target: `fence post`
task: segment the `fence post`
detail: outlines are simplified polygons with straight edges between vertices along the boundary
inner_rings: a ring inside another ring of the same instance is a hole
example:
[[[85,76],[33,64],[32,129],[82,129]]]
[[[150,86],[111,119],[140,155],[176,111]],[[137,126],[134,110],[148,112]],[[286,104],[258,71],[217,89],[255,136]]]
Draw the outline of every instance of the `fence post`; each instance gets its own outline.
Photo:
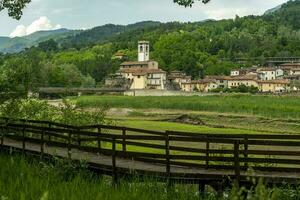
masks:
[[[1,130],[1,151],[3,149],[4,143],[4,127],[2,127]]]
[[[244,157],[246,160],[244,164],[244,165],[247,170],[248,166],[248,160],[247,162],[248,154],[248,135],[245,135],[244,140]]]
[[[122,134],[123,138],[122,139],[122,147],[123,153],[126,153],[126,137],[125,139],[126,135],[126,129],[127,128],[123,127]]]
[[[69,131],[68,134],[68,157],[71,161],[71,143],[72,131]]]
[[[112,179],[114,184],[116,184],[118,182],[118,178],[116,164],[116,139],[113,135],[112,140]]]
[[[49,133],[48,140],[50,143],[51,141],[51,135]],[[50,129],[52,127],[51,123],[49,123],[48,126]]]
[[[171,171],[170,162],[170,136],[168,131],[166,131],[165,142],[165,146],[166,150],[165,148],[166,164],[166,175],[169,180]]]
[[[101,153],[101,148],[102,150],[101,143],[101,137],[100,137],[102,133],[102,131],[101,127],[98,127],[98,136],[99,134],[98,141],[98,145],[99,153]]]
[[[80,133],[80,129],[78,128],[76,129],[77,133],[76,132],[77,136],[77,142],[79,147],[77,148],[80,149],[81,145],[81,139],[79,131]]]
[[[22,152],[24,155],[26,147],[25,144],[26,146],[25,141],[25,122],[23,123],[22,134]]]
[[[206,143],[206,169],[209,169],[209,162],[210,152],[209,154],[210,148],[210,142],[208,141]],[[208,139],[208,137],[206,138]]]
[[[239,154],[239,147],[240,143],[239,141],[235,141],[234,146],[234,164],[235,172],[236,180],[236,184],[237,188],[239,188],[240,182],[240,169]]]
[[[41,159],[45,158],[44,157],[44,137],[45,131],[42,131],[41,138]]]

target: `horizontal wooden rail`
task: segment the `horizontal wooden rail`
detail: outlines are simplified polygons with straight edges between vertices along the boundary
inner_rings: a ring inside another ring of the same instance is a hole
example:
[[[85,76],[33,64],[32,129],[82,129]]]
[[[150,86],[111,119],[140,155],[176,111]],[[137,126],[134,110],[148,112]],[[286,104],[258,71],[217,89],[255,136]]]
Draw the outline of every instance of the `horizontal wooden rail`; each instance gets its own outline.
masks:
[[[44,157],[46,146],[66,149],[68,153],[68,157],[72,160],[72,150],[77,150],[84,153],[93,153],[112,157],[111,158],[112,175],[116,180],[118,175],[118,159],[124,159],[142,162],[148,164],[157,164],[163,168],[159,172],[164,171],[166,178],[171,178],[174,174],[173,170],[175,166],[186,170],[189,177],[189,169],[192,171],[202,169],[202,171],[209,170],[215,170],[220,173],[218,170],[227,170],[226,175],[233,176],[239,183],[249,168],[260,171],[267,172],[274,172],[299,173],[300,180],[300,135],[292,135],[272,134],[268,135],[250,134],[213,134],[189,133],[173,131],[162,132],[123,127],[104,125],[82,126],[72,126],[56,123],[44,121],[24,120],[14,120],[6,118],[0,118],[0,125],[1,147],[6,138],[21,142],[22,149],[26,150],[28,144],[35,144],[40,146],[40,154]]]

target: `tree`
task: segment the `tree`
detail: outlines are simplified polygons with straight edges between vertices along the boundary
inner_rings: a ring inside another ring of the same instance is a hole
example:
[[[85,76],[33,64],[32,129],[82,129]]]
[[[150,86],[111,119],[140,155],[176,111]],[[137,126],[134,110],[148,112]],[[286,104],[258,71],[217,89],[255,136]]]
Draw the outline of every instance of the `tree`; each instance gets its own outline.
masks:
[[[174,2],[180,4],[178,5],[182,5],[186,7],[190,7],[194,4],[195,0],[174,0]],[[202,0],[203,3],[207,3],[211,0]],[[197,0],[199,1],[201,0]]]
[[[8,15],[13,18],[19,20],[21,17],[23,13],[22,11],[26,6],[27,4],[31,2],[31,0],[1,0],[0,3],[0,11],[7,9],[8,11]]]
[[[45,41],[38,44],[38,48],[45,52],[53,51],[57,51],[58,49],[58,43],[52,39]]]

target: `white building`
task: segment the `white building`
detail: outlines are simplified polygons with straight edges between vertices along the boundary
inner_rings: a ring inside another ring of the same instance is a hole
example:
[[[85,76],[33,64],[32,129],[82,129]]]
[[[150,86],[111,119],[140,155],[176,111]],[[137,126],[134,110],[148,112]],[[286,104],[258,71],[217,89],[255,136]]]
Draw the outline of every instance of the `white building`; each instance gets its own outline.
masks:
[[[136,90],[139,89],[153,89],[164,90],[166,82],[166,72],[160,69],[159,68],[159,64],[155,61],[151,61],[149,58],[150,53],[149,49],[150,49],[148,41],[140,41],[138,45],[138,61],[125,62],[120,65],[120,69],[117,73],[129,81],[131,85],[130,89]]]
[[[284,71],[282,69],[278,68],[261,68],[257,70],[258,76],[260,80],[274,80],[279,79],[284,76]]]
[[[150,46],[148,41],[139,41],[138,46],[139,46],[138,49],[138,61],[141,62],[149,61],[150,59]]]

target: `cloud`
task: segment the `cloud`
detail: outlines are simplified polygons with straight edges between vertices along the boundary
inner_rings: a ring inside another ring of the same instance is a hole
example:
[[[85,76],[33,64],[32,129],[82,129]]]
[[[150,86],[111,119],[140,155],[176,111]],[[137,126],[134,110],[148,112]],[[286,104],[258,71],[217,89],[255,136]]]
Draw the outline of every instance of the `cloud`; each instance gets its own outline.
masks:
[[[53,30],[60,29],[62,26],[59,24],[54,25],[51,22],[47,17],[44,16],[34,21],[29,25],[28,26],[22,25],[18,25],[15,29],[10,35],[10,37],[19,37],[26,36],[38,31],[47,30]]]

